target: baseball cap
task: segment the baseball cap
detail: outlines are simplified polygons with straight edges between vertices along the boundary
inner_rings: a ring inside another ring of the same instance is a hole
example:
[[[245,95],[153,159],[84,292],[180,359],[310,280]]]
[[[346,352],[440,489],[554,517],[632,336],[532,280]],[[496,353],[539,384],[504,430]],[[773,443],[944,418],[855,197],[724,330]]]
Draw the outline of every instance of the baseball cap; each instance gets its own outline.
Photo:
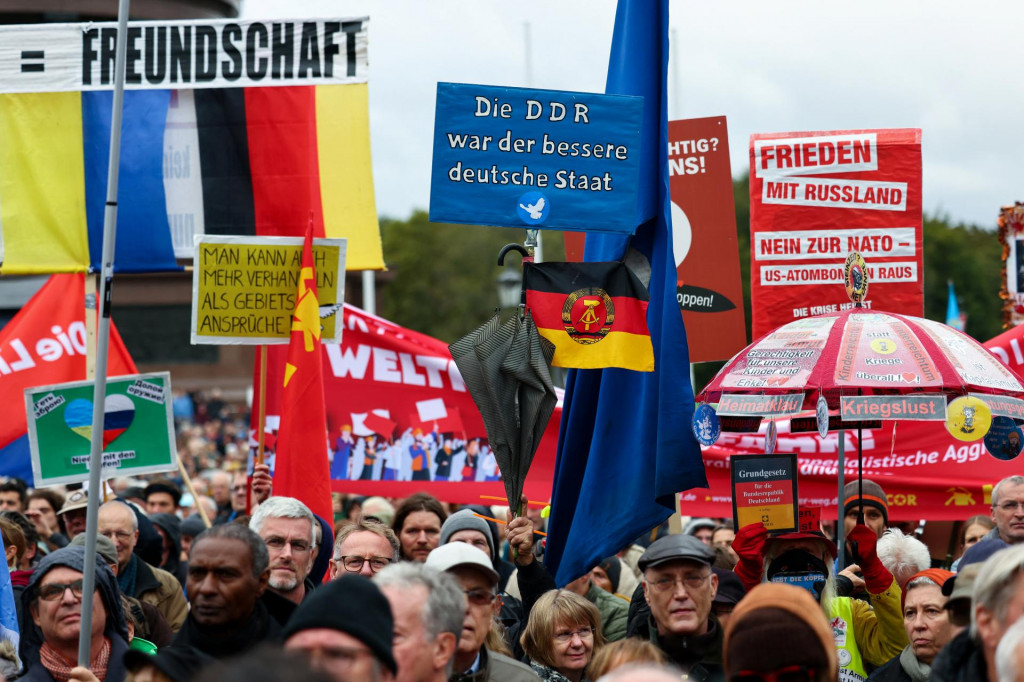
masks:
[[[71,492],[66,498],[64,503],[58,513],[58,515],[68,512],[86,508],[88,504],[88,500],[87,491],[80,489]]]
[[[641,556],[638,562],[638,566],[641,571],[645,571],[647,567],[653,567],[670,561],[681,560],[687,560],[705,564],[709,566],[715,561],[714,551],[707,545],[695,537],[687,535],[669,535],[655,541]]]
[[[459,566],[467,566],[475,568],[485,573],[492,582],[496,584],[499,582],[499,575],[494,569],[490,560],[483,551],[466,543],[458,542],[452,542],[438,547],[431,551],[426,560],[425,565],[441,571],[446,571]]]
[[[941,587],[942,594],[949,598],[944,608],[951,608],[951,603],[959,599],[971,599],[972,595],[973,585],[977,576],[981,569],[982,563],[975,563],[964,567],[956,574],[946,580]]]

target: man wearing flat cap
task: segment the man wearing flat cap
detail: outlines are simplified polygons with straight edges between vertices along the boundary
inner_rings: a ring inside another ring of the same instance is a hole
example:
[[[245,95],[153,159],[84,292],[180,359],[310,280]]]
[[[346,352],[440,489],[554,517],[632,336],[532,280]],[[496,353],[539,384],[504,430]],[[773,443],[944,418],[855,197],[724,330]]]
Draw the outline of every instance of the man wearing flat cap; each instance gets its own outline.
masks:
[[[712,610],[712,603],[717,592],[718,580],[711,567],[715,557],[714,551],[695,536],[684,535],[670,535],[653,542],[639,559],[638,566],[643,575],[642,590],[651,612],[647,619],[648,638],[657,646],[693,680],[723,680],[722,663],[723,630]]]
[[[337,682],[391,682],[398,670],[392,650],[393,636],[393,619],[390,604],[378,587],[368,579],[357,574],[349,573],[328,583],[309,595],[293,613],[283,634],[286,650],[302,652],[309,656],[312,666],[323,671]]]

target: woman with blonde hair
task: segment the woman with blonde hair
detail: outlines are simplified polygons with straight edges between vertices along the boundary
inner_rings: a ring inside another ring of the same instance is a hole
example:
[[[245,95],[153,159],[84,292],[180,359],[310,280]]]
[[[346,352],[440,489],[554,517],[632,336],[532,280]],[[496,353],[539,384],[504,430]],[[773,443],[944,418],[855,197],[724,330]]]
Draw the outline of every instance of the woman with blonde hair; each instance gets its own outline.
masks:
[[[630,637],[610,643],[593,656],[587,672],[592,679],[599,679],[613,670],[627,664],[645,664],[664,665],[668,663],[667,657],[660,649],[651,642],[634,637]]]
[[[525,653],[530,657],[533,670],[546,682],[584,682],[588,679],[585,673],[594,653],[605,644],[601,629],[601,614],[593,604],[581,596],[566,590],[551,590],[541,596],[531,610],[527,624],[520,640]]]

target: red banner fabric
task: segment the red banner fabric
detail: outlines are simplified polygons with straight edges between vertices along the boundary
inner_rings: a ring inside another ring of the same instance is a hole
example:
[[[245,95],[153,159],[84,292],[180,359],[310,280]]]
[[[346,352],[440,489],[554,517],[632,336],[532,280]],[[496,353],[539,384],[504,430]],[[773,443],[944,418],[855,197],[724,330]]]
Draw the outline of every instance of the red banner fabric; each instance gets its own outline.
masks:
[[[302,262],[284,373],[278,380],[282,388],[279,432],[276,439],[276,463],[274,481],[276,494],[300,499],[315,514],[328,521],[333,519],[326,446],[323,432],[319,430],[326,422],[322,368],[319,309],[312,249],[312,225],[306,233],[302,254]]]
[[[751,290],[753,334],[755,339],[792,320],[851,307],[843,283],[843,264],[850,251],[859,251],[867,263],[869,286],[865,307],[923,317],[923,273],[920,129],[890,129],[757,134],[750,136]]]
[[[908,521],[923,519],[935,521],[962,521],[973,515],[991,513],[991,487],[1007,476],[1020,474],[1023,456],[1011,461],[1002,461],[988,454],[982,441],[964,442],[952,437],[941,422],[904,421],[882,423],[881,428],[862,430],[864,476],[878,482],[887,493],[890,519]],[[788,421],[779,422],[776,451],[797,453],[798,462],[800,507],[822,507],[823,518],[835,520],[837,509],[838,433],[833,431],[823,440],[815,433],[789,433]],[[704,457],[710,488],[690,490],[681,494],[681,513],[697,516],[728,517],[732,514],[730,491],[730,457],[748,454],[763,454],[766,428],[757,434],[722,433],[716,445],[704,449]],[[1024,330],[1024,326],[1014,328],[983,344],[1017,372],[1024,370]],[[844,434],[846,482],[857,480],[857,430],[847,430]]]
[[[52,276],[0,333],[0,401],[9,407],[0,423],[0,450],[25,435],[27,427],[23,393],[26,388],[86,379],[86,336],[83,274],[59,274]],[[108,358],[108,377],[137,373],[136,368],[113,324],[111,324]]]
[[[504,486],[489,448],[482,419],[444,343],[346,304],[342,344],[323,346],[322,355],[332,490],[351,494],[402,497],[424,490],[445,501],[463,504],[489,504],[481,495],[505,496]],[[551,492],[560,413],[560,406],[549,424],[526,481],[525,494],[532,500],[547,500]],[[268,347],[266,430],[273,443],[280,422],[281,386],[287,350],[282,346]],[[254,382],[254,396],[259,394],[258,362]],[[389,430],[389,422],[395,424],[391,434],[383,435],[378,430]],[[268,462],[274,465],[273,453],[268,453]]]
[[[742,287],[736,233],[735,205],[725,116],[669,121],[668,129],[673,248],[677,270],[677,300],[682,310],[691,362],[726,360],[747,345]]]

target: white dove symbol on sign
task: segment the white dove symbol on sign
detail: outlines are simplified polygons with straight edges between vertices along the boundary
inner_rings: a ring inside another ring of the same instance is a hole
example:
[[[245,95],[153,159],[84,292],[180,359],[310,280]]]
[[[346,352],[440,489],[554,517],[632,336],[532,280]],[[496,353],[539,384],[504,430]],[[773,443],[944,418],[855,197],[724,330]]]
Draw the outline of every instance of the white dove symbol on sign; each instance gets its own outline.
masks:
[[[519,204],[520,208],[529,213],[531,219],[536,220],[541,220],[543,210],[545,206],[545,200],[542,196],[536,203],[527,205]]]

